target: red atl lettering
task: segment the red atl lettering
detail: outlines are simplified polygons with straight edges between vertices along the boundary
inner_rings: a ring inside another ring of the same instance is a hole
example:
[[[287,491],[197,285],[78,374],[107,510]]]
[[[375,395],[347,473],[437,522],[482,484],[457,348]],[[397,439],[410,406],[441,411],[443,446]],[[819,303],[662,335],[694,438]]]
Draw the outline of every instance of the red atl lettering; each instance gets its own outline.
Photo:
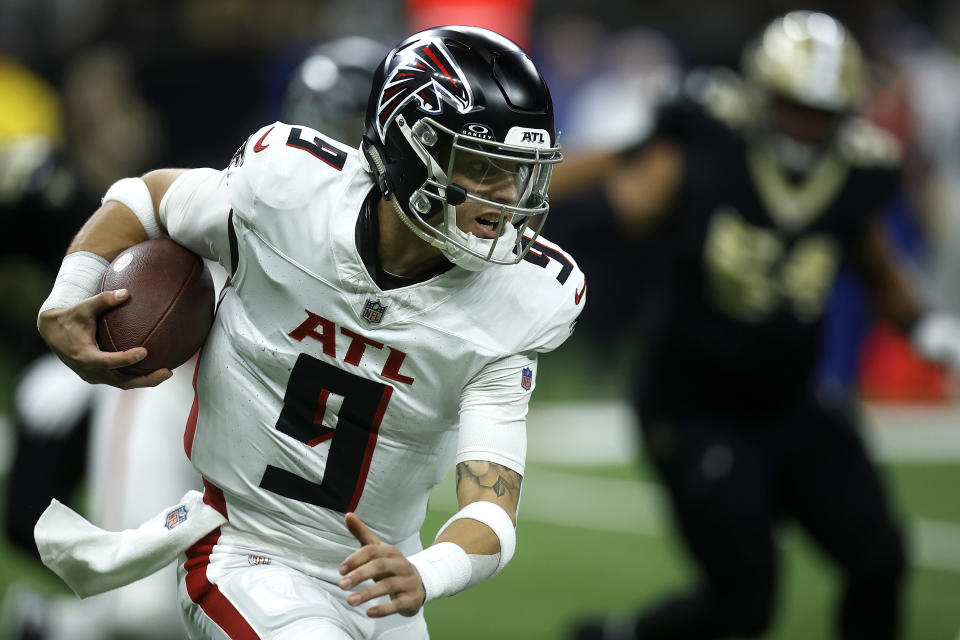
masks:
[[[305,310],[308,315],[307,319],[291,332],[287,335],[301,342],[304,338],[309,337],[319,341],[323,344],[323,350],[324,354],[336,358],[335,335],[335,323],[309,311]],[[315,331],[318,326],[322,326],[322,332],[318,333]]]
[[[383,377],[407,384],[413,384],[414,378],[403,375],[399,371],[406,356],[405,352],[396,349],[392,347],[388,347],[390,354],[381,373]]]
[[[341,333],[351,338],[351,342],[344,360],[346,362],[353,365],[359,365],[367,345],[371,346],[377,349],[382,349],[384,344],[367,338],[342,326]]]
[[[340,332],[352,340],[344,358],[344,362],[358,367],[368,346],[381,350],[386,346],[389,354],[380,374],[382,377],[406,384],[413,384],[415,378],[402,374],[400,371],[407,354],[400,350],[362,335],[344,327],[340,327]],[[312,312],[305,310],[309,317],[287,335],[300,342],[309,337],[322,343],[324,355],[336,358],[336,323]],[[322,407],[318,408],[318,416],[322,419],[325,402]]]

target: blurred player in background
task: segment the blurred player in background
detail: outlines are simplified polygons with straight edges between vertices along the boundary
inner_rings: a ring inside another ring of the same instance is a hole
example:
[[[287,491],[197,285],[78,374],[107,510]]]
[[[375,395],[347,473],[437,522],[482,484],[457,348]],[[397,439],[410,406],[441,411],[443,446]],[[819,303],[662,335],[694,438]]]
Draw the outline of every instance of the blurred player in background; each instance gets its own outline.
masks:
[[[181,571],[181,601],[190,637],[426,638],[422,607],[427,600],[455,593],[498,573],[514,553],[515,521],[525,457],[525,415],[536,374],[537,354],[557,347],[569,336],[584,301],[585,281],[571,258],[529,226],[548,211],[546,193],[553,165],[560,161],[549,91],[530,59],[511,41],[485,29],[452,26],[416,33],[388,54],[374,75],[360,151],[304,126],[275,123],[251,135],[226,169],[162,170],[116,184],[72,246],[38,322],[47,342],[86,378],[123,386],[158,385],[169,371],[127,380],[112,370],[138,360],[142,349],[106,355],[91,340],[96,315],[123,300],[109,292],[87,297],[106,261],[139,240],[166,235],[229,268],[232,274],[204,348],[196,382],[198,406],[184,443],[206,489],[138,532],[157,544],[140,557],[139,534],[103,554],[109,568],[98,576],[71,563],[71,552],[94,551],[56,544],[67,510],[51,508],[37,526],[38,543],[53,552],[43,558],[81,593],[153,566],[171,551],[189,549]],[[425,551],[418,537],[430,491],[456,460],[459,510]],[[190,536],[183,548],[165,542]]]
[[[359,36],[349,36],[326,42],[310,50],[290,76],[282,102],[281,120],[290,123],[304,124],[320,131],[327,132],[336,139],[352,146],[358,146],[364,129],[364,119],[374,69],[387,53],[388,47],[372,39]]]
[[[6,248],[0,258],[0,291],[7,302],[0,310],[0,358],[13,362],[19,370],[46,350],[41,340],[34,339],[30,309],[42,302],[33,290],[38,287],[45,290],[52,282],[64,249],[69,242],[69,229],[82,221],[88,204],[80,198],[76,172],[66,160],[63,106],[54,88],[12,58],[1,58],[0,63],[0,219],[13,235],[24,239]],[[70,486],[82,472],[82,461],[60,457],[52,449],[36,452],[52,463],[55,469],[43,478],[48,484]],[[12,527],[8,519],[7,532],[15,540],[33,549],[31,522]],[[72,446],[85,449],[86,432],[78,429]],[[24,431],[17,429],[17,447],[31,446]],[[7,509],[20,509],[22,502],[7,500]],[[31,514],[38,516],[42,507]],[[46,242],[40,239],[49,232]]]
[[[742,79],[731,72],[692,72],[660,114],[657,128],[642,145],[628,153],[585,158],[558,172],[555,196],[566,197],[562,187],[601,180],[596,198],[607,203],[619,229],[634,235],[655,233],[658,264],[634,277],[648,286],[643,360],[635,399],[647,452],[666,487],[678,527],[701,573],[698,586],[626,621],[584,625],[577,640],[736,637],[760,635],[769,627],[777,595],[777,556],[774,530],[781,516],[793,517],[841,568],[844,592],[839,603],[838,632],[844,638],[896,638],[904,564],[903,541],[876,471],[865,452],[848,407],[825,403],[813,386],[823,310],[839,265],[848,261],[858,268],[878,312],[909,334],[926,357],[960,363],[960,333],[953,318],[923,310],[887,243],[875,214],[900,188],[897,149],[891,137],[855,116],[864,83],[863,60],[858,46],[844,26],[826,14],[796,11],[777,19],[744,51]]]
[[[16,390],[13,416],[18,438],[17,454],[7,484],[5,524],[10,541],[34,554],[33,526],[52,497],[68,503],[82,480],[84,469],[89,469],[86,488],[87,510],[91,521],[113,530],[135,527],[164,506],[176,501],[190,488],[201,488],[201,480],[184,454],[181,435],[193,401],[192,379],[196,363],[193,359],[173,372],[172,380],[156,387],[124,391],[105,385],[91,386],[79,378],[53,354],[46,354],[25,369]],[[73,597],[46,598],[25,587],[15,586],[5,602],[3,622],[7,638],[50,640],[69,637],[79,640],[122,638],[183,638],[180,626],[169,623],[179,618],[174,564],[134,584],[81,601]],[[346,37],[314,47],[289,77],[282,104],[282,120],[321,129],[342,142],[359,147],[374,68],[386,53],[386,47],[368,38]],[[218,264],[208,261],[218,292],[227,276]]]
[[[6,301],[0,308],[0,357],[10,359],[21,367],[46,350],[41,340],[33,336],[32,309],[42,302],[36,290],[47,288],[55,275],[62,253],[70,239],[67,230],[83,220],[90,203],[82,197],[78,172],[68,156],[65,106],[52,85],[12,57],[0,56],[0,219],[5,227],[22,240],[4,248],[0,256],[0,293]]]

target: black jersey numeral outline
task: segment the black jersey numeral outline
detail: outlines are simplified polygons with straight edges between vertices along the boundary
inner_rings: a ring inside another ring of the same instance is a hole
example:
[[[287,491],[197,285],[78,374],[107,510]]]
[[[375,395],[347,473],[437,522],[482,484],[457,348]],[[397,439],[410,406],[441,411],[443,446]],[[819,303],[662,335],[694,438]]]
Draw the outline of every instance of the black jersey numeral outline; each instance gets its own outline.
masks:
[[[283,408],[275,426],[281,432],[309,446],[330,439],[330,445],[322,480],[319,484],[282,468],[268,464],[259,486],[280,496],[345,513],[355,510],[362,494],[382,419],[393,393],[393,387],[355,375],[301,352],[290,375],[284,398]],[[330,438],[325,437],[330,430],[318,423],[318,406],[325,403],[330,393],[342,396],[343,402],[337,416],[337,427]]]
[[[546,268],[551,260],[555,260],[561,264],[561,268],[556,278],[561,285],[565,284],[573,269],[573,263],[566,255],[559,251],[535,241],[534,240],[533,244],[524,256],[524,260],[530,262],[543,268]],[[521,241],[524,248],[530,243],[530,239],[524,236]]]
[[[309,141],[302,138],[302,128],[294,127],[290,131],[286,145],[295,148],[300,149],[309,153],[340,172],[343,169],[348,155],[346,151],[341,150],[318,137],[314,136],[313,141]]]

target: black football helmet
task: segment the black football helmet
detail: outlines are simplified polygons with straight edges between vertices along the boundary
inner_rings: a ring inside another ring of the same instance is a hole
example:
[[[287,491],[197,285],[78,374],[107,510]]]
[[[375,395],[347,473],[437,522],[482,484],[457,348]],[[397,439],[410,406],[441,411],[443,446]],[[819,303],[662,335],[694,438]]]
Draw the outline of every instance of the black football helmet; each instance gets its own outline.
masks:
[[[389,198],[402,221],[419,237],[440,249],[449,260],[474,271],[493,264],[516,264],[535,238],[549,209],[547,191],[553,164],[561,161],[550,92],[533,63],[515,43],[494,32],[477,27],[445,26],[424,30],[404,40],[388,54],[376,70],[366,114],[362,150],[385,196]],[[469,200],[491,210],[483,221],[493,230],[486,239],[458,229],[455,207]],[[506,191],[495,186],[510,182]],[[537,218],[541,225],[530,227]]]
[[[387,46],[369,38],[358,36],[346,36],[314,47],[296,68],[289,79],[283,101],[281,119],[286,122],[306,125],[348,145],[358,146],[365,127],[365,114],[374,70],[387,51]]]

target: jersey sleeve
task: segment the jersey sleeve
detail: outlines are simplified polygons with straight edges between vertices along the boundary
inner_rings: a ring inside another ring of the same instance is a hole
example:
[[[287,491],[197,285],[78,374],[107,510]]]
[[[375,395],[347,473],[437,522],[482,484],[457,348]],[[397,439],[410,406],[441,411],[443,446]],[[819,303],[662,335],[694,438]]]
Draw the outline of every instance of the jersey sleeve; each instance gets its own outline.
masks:
[[[207,168],[187,170],[174,181],[162,199],[158,211],[158,216],[171,238],[196,253],[229,268],[231,261],[228,225],[231,210],[226,187],[226,172]]]
[[[858,206],[854,211],[856,231],[853,236],[854,242],[860,242],[865,231],[886,211],[890,210],[903,194],[904,185],[901,164],[901,147],[893,135],[861,118],[850,118],[842,125],[837,135],[837,146],[840,157],[847,164],[850,174],[849,187]]]
[[[532,250],[549,258],[546,268],[535,281],[536,290],[527,291],[527,301],[537,310],[529,309],[534,321],[528,324],[530,333],[520,346],[519,352],[533,352],[544,353],[556,349],[572,335],[576,322],[586,303],[586,277],[572,257],[555,244],[541,236]]]
[[[481,370],[468,384],[461,395],[460,410],[460,428],[456,459],[457,464],[470,460],[482,460],[498,463],[523,475],[526,455],[526,417],[531,393],[533,389],[537,362],[536,355],[518,354],[493,361]]]
[[[888,208],[895,205],[897,201],[903,194],[904,189],[902,172],[899,167],[881,167],[863,171],[861,177],[863,198],[859,201],[864,204],[862,219],[862,223],[867,223],[877,218]]]
[[[333,141],[319,132],[303,126],[275,122],[253,133],[235,154],[226,173],[226,182],[230,203],[236,215],[256,227],[262,229],[283,218],[284,212],[300,209],[316,196],[318,190],[326,188],[342,170],[348,154]],[[322,164],[332,171],[319,170]]]

